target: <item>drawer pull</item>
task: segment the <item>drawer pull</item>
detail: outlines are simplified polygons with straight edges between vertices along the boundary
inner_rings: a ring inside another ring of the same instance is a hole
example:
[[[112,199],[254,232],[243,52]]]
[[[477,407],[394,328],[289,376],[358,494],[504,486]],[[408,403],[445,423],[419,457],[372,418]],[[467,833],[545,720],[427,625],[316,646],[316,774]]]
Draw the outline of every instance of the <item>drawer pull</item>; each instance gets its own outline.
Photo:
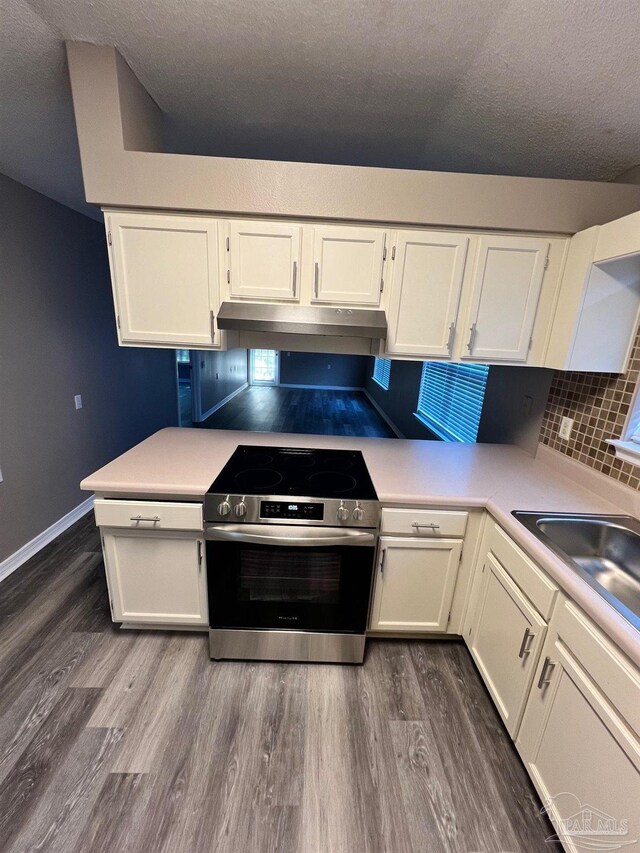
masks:
[[[130,520],[135,522],[146,521],[155,523],[160,521],[160,516],[147,517],[140,515],[130,517]]]
[[[386,548],[384,548],[381,553],[380,566],[380,573],[382,577],[384,574],[384,566],[386,555]]]
[[[539,680],[537,684],[538,689],[542,689],[546,686],[550,684],[550,679],[551,671],[555,668],[556,664],[547,656],[545,659],[540,676]]]
[[[524,632],[523,638],[521,644],[518,656],[521,660],[526,655],[530,653],[532,643],[535,638],[535,634],[532,633],[528,627],[527,627]]]
[[[435,523],[425,523],[413,522],[411,526],[417,530],[424,528],[430,529],[434,531],[437,529],[440,529],[440,525]]]

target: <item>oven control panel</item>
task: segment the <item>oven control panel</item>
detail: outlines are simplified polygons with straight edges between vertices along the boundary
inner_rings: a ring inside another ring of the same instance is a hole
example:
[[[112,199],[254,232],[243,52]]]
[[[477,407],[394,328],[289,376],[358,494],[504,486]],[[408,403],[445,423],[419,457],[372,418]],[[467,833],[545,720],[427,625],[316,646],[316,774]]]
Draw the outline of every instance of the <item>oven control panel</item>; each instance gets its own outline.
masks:
[[[309,521],[322,521],[324,518],[324,503],[292,502],[284,501],[260,500],[260,518],[267,519],[280,519],[284,520],[293,519]]]

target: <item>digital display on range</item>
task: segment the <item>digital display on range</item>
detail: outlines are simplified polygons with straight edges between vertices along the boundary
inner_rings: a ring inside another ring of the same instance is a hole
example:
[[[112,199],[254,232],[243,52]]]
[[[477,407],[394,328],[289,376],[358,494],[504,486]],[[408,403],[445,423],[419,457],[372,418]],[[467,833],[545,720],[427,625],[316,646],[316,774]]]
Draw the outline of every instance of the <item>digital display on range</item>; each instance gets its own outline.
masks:
[[[324,514],[324,505],[321,503],[311,503],[276,501],[260,501],[260,517],[268,519],[291,519],[314,520],[323,520]]]

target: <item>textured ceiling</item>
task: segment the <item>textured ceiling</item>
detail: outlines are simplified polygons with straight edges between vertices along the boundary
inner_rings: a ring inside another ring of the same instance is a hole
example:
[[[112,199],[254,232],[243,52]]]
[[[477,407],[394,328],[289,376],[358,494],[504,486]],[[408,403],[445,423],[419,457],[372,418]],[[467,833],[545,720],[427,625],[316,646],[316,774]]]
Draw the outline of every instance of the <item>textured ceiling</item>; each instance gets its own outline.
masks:
[[[607,180],[640,162],[640,14],[637,0],[280,0],[27,0],[10,0],[16,23],[0,71],[9,77],[10,132],[5,126],[1,136],[16,134],[8,148],[12,169],[34,177],[24,181],[56,197],[49,184],[68,184],[69,196],[77,196],[78,164],[75,139],[69,139],[69,94],[62,70],[62,37],[116,45],[165,114],[168,147],[179,152],[566,178]]]

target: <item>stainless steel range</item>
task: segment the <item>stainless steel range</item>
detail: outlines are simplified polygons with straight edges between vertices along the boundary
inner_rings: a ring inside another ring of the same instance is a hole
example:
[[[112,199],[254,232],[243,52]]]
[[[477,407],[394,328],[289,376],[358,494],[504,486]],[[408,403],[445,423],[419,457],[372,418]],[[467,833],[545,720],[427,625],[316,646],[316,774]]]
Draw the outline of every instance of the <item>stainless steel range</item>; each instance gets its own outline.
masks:
[[[204,503],[209,601],[211,658],[348,662],[361,664],[364,656],[365,636],[380,515],[379,502],[361,452],[353,450],[325,450],[239,445],[208,491]]]

